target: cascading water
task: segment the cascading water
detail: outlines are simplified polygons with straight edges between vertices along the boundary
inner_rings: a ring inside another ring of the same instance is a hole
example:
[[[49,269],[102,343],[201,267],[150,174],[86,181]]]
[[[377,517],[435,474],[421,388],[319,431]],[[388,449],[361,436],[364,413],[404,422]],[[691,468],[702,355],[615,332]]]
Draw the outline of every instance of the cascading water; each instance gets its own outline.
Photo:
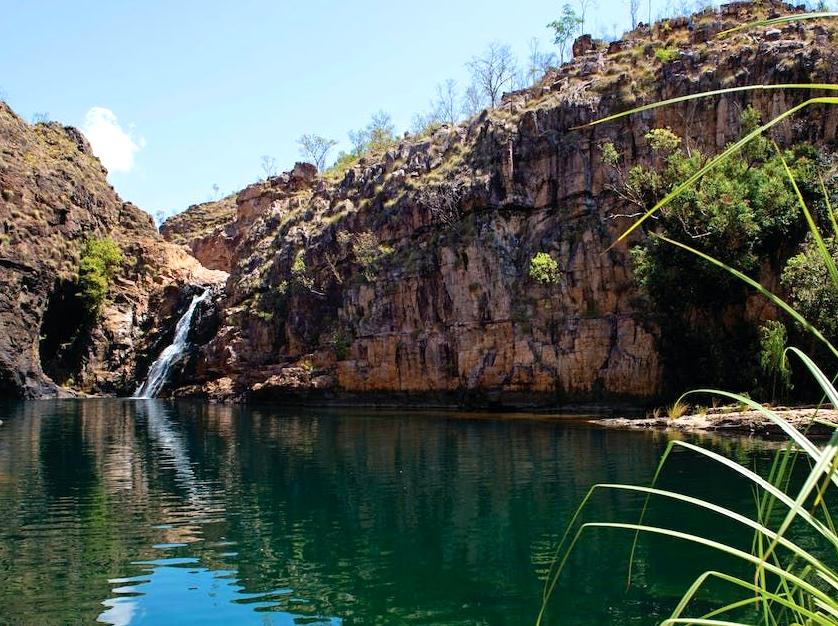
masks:
[[[200,294],[194,296],[187,310],[177,323],[173,343],[165,348],[150,368],[146,379],[136,390],[133,397],[143,399],[154,398],[166,382],[172,366],[180,360],[187,345],[187,338],[194,314],[199,304],[205,300],[210,294],[210,290],[206,290]]]

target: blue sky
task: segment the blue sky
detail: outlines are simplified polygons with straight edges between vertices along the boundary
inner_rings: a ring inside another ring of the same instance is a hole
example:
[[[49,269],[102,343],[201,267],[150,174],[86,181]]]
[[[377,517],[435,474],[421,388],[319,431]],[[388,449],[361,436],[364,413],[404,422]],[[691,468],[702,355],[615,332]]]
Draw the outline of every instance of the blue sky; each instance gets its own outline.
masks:
[[[315,132],[347,144],[347,130],[364,126],[374,111],[389,111],[399,131],[407,130],[414,113],[428,109],[436,84],[453,77],[463,89],[469,81],[464,63],[494,39],[510,44],[523,62],[530,39],[538,36],[545,49],[552,46],[545,24],[557,17],[562,2],[544,0],[420,1],[367,0],[290,2],[283,0],[140,0],[2,0],[0,27],[0,89],[11,106],[27,120],[40,111],[57,121],[83,128],[111,164],[109,179],[123,197],[151,213],[161,210],[170,215],[211,197],[214,183],[225,194],[239,189],[261,177],[260,155],[273,155],[281,169],[288,169],[300,157],[295,139],[305,132]],[[624,0],[600,0],[589,18],[590,30],[623,30],[630,20]],[[655,12],[663,10],[667,2],[655,0]]]

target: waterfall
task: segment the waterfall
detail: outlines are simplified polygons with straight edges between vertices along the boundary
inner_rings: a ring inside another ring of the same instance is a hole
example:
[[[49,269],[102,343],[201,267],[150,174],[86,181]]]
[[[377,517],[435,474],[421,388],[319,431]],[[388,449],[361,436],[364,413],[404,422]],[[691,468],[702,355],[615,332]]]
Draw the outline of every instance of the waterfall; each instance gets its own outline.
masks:
[[[133,397],[143,399],[154,398],[166,382],[172,366],[180,360],[187,345],[187,338],[194,314],[199,304],[209,296],[210,292],[208,289],[198,295],[194,296],[187,310],[177,323],[174,339],[171,345],[167,346],[151,366],[146,379],[136,390]]]

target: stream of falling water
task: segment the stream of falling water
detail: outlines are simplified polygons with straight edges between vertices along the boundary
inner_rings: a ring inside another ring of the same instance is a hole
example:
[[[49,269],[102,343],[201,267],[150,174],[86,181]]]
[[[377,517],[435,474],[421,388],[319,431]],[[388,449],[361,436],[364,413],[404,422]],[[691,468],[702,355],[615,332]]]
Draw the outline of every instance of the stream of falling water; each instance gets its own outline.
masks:
[[[183,354],[187,345],[187,339],[194,314],[199,304],[205,300],[211,293],[208,289],[199,294],[194,296],[187,310],[179,320],[176,326],[174,339],[171,345],[167,346],[151,366],[146,379],[136,390],[133,397],[142,399],[155,398],[168,379],[172,366],[179,361]]]

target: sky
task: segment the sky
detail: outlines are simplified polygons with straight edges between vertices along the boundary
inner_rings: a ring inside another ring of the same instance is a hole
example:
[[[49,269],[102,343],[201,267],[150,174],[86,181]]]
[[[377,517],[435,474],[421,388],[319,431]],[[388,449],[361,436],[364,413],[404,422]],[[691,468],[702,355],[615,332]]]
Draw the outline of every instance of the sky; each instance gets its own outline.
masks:
[[[283,171],[301,159],[296,140],[302,133],[316,133],[342,142],[337,149],[348,148],[347,131],[365,126],[373,112],[388,111],[400,133],[408,129],[414,114],[428,110],[437,84],[453,77],[462,91],[468,85],[466,62],[494,40],[509,44],[523,62],[531,39],[536,36],[544,49],[554,49],[546,24],[558,16],[562,2],[554,0],[423,0],[409,3],[390,0],[313,0],[290,2],[283,0],[0,0],[0,93],[13,109],[28,121],[39,115],[82,129],[109,171],[109,180],[123,198],[154,214],[161,210],[166,216],[213,198],[215,184],[224,196],[261,178],[260,156],[271,155]],[[588,31],[622,32],[630,23],[626,0],[598,0],[588,14]],[[673,7],[673,0],[652,0],[654,15]],[[642,0],[641,19],[645,19],[646,0]]]

